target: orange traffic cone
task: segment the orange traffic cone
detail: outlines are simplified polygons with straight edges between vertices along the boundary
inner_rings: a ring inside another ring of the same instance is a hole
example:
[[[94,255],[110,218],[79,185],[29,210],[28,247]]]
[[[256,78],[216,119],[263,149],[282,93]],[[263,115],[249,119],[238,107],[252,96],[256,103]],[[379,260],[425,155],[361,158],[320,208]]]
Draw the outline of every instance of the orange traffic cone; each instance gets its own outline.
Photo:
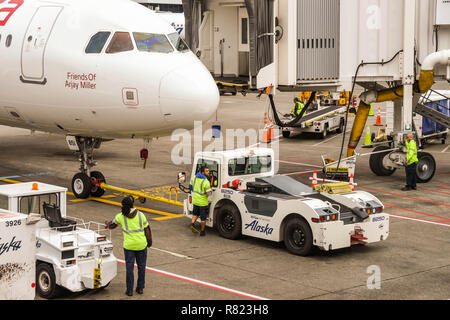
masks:
[[[272,139],[273,131],[270,127],[268,123],[268,118],[267,113],[265,113],[264,120],[264,129],[262,138],[262,142],[265,143],[270,143]]]
[[[354,185],[354,177],[353,172],[350,176],[349,186],[350,185],[353,193],[354,190],[355,192]]]
[[[274,130],[275,126],[273,122],[273,121],[272,117],[270,120],[269,131],[269,136],[270,140],[273,140],[274,138]]]
[[[318,183],[317,182],[317,171],[318,170],[314,169],[313,175],[312,186],[313,190]]]
[[[381,109],[379,105],[378,108],[378,113],[375,126],[383,126],[381,122]]]

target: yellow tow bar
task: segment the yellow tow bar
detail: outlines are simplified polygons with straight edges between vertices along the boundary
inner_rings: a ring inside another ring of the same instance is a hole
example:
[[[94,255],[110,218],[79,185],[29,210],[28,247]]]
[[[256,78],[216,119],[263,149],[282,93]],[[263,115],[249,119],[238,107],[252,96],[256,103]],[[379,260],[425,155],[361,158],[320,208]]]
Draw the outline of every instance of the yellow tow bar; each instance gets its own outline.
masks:
[[[139,199],[147,199],[165,203],[182,207],[184,206],[183,203],[179,202],[178,199],[178,189],[176,188],[171,188],[170,193],[170,199],[162,198],[164,197],[157,197],[148,195],[142,192],[131,190],[126,189],[108,185],[104,183],[100,183],[99,187],[105,190],[112,190],[131,195]],[[172,200],[172,194],[174,190],[175,192],[175,200]]]

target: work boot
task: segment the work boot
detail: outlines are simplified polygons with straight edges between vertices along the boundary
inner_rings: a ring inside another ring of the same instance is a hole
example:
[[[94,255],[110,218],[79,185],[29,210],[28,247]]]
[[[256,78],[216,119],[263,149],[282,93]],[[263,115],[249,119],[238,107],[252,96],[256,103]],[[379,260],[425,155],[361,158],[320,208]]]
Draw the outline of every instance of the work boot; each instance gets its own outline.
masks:
[[[137,288],[136,291],[138,294],[143,294],[143,289],[141,288]]]
[[[126,291],[125,295],[126,294],[128,296],[133,296],[133,292],[131,291]]]
[[[197,234],[200,232],[195,228],[194,224],[191,224],[190,228],[193,233]]]
[[[412,188],[408,186],[406,186],[400,190],[404,191],[408,191],[412,190]]]
[[[200,232],[200,236],[205,236],[206,235],[205,230],[203,230]]]

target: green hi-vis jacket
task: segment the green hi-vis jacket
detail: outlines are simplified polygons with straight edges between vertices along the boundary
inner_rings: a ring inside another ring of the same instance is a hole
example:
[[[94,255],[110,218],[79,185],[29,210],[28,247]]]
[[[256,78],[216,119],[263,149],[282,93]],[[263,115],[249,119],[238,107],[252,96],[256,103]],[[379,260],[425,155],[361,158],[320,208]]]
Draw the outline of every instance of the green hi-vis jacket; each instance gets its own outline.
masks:
[[[413,140],[410,141],[405,143],[407,150],[406,159],[407,157],[407,165],[410,165],[418,162],[417,151],[417,146],[415,141]]]
[[[210,183],[206,177],[200,174],[197,174],[191,181],[192,190],[193,198],[193,204],[197,206],[203,207],[204,206],[208,206],[208,192],[212,192],[211,186]]]
[[[294,106],[292,113],[292,114],[296,116],[300,115],[300,114],[302,111],[304,107],[304,104],[300,102],[297,102]]]
[[[147,239],[145,235],[144,229],[149,226],[149,224],[145,216],[141,211],[137,211],[136,215],[131,219],[126,217],[121,213],[117,214],[113,222],[114,223],[122,226],[123,236],[123,245],[124,249],[136,251],[144,250],[147,246]]]

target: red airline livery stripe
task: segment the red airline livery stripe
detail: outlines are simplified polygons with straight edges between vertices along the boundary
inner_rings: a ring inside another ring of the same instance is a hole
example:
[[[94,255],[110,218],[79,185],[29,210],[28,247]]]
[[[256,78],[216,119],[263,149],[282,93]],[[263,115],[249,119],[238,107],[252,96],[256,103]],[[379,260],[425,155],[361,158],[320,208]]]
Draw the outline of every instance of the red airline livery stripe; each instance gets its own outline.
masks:
[[[0,26],[5,26],[10,17],[14,14],[14,13],[24,2],[24,0],[0,0]]]

